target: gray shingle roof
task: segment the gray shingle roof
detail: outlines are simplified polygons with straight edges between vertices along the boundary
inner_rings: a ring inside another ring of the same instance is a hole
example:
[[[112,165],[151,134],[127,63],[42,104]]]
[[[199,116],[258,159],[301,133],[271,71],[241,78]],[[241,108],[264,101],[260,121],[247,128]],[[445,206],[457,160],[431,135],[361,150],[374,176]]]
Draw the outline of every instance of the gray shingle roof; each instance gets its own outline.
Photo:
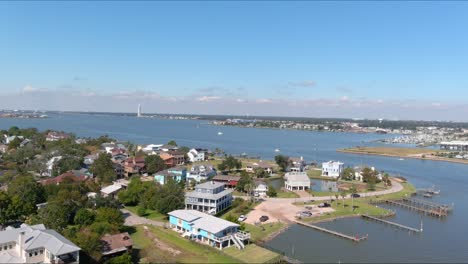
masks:
[[[233,192],[233,190],[228,189],[226,190],[222,190],[224,191],[215,194],[199,192],[195,191],[190,192],[185,195],[187,197],[199,198],[208,199],[214,199],[216,200],[228,194]],[[224,183],[220,183],[223,185],[224,187]]]
[[[195,188],[210,189],[215,189],[219,187],[224,186],[224,184],[222,183],[211,181],[207,181],[209,182],[202,183],[195,186]]]

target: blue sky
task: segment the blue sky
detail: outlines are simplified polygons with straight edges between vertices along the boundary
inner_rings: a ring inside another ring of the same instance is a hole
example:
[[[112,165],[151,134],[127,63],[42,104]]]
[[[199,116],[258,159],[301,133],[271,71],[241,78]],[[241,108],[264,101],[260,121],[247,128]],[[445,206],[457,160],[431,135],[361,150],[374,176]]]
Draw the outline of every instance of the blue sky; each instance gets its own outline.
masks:
[[[143,103],[145,111],[183,113],[330,116],[408,119],[440,119],[457,120],[468,119],[464,98],[468,98],[468,36],[466,27],[468,23],[468,3],[462,2],[248,2],[53,2],[0,2],[0,95],[6,99],[5,108],[117,111],[134,111],[136,103]]]

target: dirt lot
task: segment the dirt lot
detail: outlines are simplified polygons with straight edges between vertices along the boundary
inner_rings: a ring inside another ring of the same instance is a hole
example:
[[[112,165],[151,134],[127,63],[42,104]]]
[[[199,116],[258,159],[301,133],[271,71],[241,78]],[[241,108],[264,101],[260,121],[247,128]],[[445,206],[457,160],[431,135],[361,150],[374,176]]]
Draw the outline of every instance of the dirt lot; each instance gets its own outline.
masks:
[[[247,218],[245,222],[249,224],[254,224],[259,221],[259,218],[263,215],[269,216],[269,220],[263,223],[277,222],[280,221],[288,223],[295,222],[297,213],[301,211],[308,210],[303,206],[298,206],[294,205],[291,201],[286,200],[284,201],[276,199],[277,200],[267,200],[256,206],[250,213],[246,215]],[[317,216],[324,213],[334,211],[332,208],[319,208],[315,206],[310,211]]]

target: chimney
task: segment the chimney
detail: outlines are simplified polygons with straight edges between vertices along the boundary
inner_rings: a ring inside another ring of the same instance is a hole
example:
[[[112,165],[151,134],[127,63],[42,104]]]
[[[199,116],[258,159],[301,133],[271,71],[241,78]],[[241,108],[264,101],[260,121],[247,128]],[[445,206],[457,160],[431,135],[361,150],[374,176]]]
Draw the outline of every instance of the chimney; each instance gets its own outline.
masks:
[[[20,231],[19,236],[18,243],[19,253],[23,260],[24,258],[25,260],[25,253],[23,252],[23,248],[25,240],[25,231]]]

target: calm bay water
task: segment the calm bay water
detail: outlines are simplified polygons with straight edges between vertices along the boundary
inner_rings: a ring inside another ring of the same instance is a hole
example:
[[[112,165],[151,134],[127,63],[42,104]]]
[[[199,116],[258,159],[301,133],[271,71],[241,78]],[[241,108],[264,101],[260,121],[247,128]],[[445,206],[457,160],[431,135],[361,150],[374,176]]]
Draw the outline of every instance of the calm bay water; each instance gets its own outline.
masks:
[[[303,156],[307,161],[315,160],[319,162],[330,160],[339,160],[349,165],[367,164],[394,174],[399,174],[407,178],[417,187],[428,187],[435,185],[441,189],[441,195],[433,198],[433,200],[446,203],[455,203],[455,211],[445,219],[441,220],[430,217],[423,217],[424,233],[417,235],[411,235],[406,232],[384,225],[356,218],[339,220],[321,225],[350,234],[369,234],[368,240],[358,244],[295,225],[269,242],[268,246],[284,252],[288,255],[305,262],[426,262],[468,262],[468,238],[465,234],[468,221],[468,201],[466,191],[468,187],[468,165],[444,162],[415,160],[409,159],[401,161],[396,158],[346,154],[336,152],[335,149],[360,145],[380,145],[371,141],[390,135],[314,132],[306,131],[239,128],[235,127],[220,127],[208,125],[206,121],[188,120],[164,120],[117,116],[77,114],[59,114],[47,119],[0,119],[0,129],[6,129],[14,125],[21,127],[35,127],[41,130],[54,129],[74,133],[79,136],[94,137],[105,134],[123,141],[130,141],[141,144],[152,143],[165,143],[170,140],[176,140],[178,144],[194,147],[220,148],[231,154],[246,153],[251,156],[260,156],[265,159],[271,159],[277,154],[274,149],[280,149],[282,154],[293,156]],[[394,221],[416,227],[420,226],[420,215],[399,208]],[[220,130],[224,135],[217,135]]]

